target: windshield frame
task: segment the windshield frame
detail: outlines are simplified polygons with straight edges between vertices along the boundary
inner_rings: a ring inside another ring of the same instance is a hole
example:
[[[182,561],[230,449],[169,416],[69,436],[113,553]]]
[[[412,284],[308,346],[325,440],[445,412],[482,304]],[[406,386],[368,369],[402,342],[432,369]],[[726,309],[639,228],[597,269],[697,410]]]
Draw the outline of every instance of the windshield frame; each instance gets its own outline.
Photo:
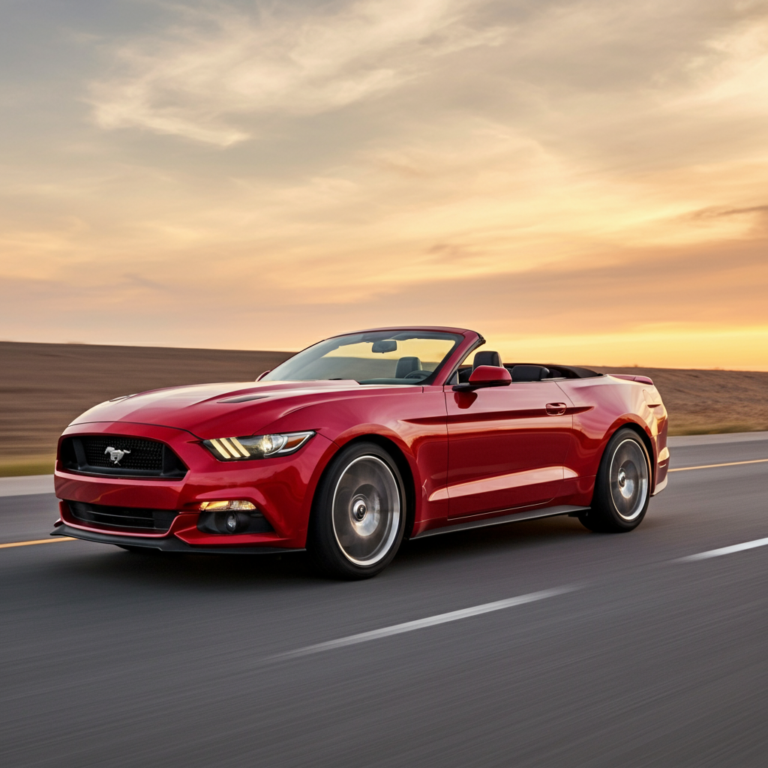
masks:
[[[307,381],[356,381],[359,386],[428,386],[434,384],[446,366],[466,343],[466,332],[458,329],[445,330],[432,328],[425,329],[395,328],[391,329],[378,329],[342,334],[322,340],[299,352],[259,379],[260,382],[269,383]],[[273,374],[279,373],[280,369],[294,361],[300,356],[307,355],[317,348],[344,339],[356,339],[348,344],[339,343],[324,350],[316,359],[318,360],[330,352],[361,341],[365,342],[388,339],[404,341],[411,339],[437,339],[450,341],[454,343],[438,363],[435,369],[428,377],[407,382],[390,379],[382,380],[330,379],[309,379],[273,378]]]

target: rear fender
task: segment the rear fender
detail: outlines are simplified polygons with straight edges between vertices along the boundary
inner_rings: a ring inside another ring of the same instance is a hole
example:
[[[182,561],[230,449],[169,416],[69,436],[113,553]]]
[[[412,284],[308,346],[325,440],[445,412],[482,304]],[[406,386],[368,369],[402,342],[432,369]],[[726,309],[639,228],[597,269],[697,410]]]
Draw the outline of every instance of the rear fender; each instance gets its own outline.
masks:
[[[634,415],[628,414],[616,421],[606,435],[600,453],[600,461],[597,466],[599,467],[608,444],[614,435],[621,429],[628,429],[635,433],[641,440],[647,451],[650,460],[651,468],[651,494],[652,496],[656,486],[658,457],[658,452],[657,443],[649,427]]]

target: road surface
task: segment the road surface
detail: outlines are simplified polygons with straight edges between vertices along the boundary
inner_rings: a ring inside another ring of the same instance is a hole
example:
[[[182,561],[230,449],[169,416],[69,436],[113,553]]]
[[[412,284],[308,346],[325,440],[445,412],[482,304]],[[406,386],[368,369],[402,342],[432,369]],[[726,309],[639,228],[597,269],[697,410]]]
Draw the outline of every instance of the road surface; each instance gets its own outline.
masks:
[[[768,475],[768,433],[749,438],[680,439],[673,448],[671,481],[636,532],[620,535],[590,534],[572,517],[526,522],[410,542],[384,574],[366,582],[342,583],[315,578],[303,554],[263,557],[133,555],[112,547],[75,541],[25,544],[47,539],[58,510],[52,493],[0,497],[0,751],[2,766],[171,766],[393,766],[580,766],[765,766],[768,761],[768,545]]]

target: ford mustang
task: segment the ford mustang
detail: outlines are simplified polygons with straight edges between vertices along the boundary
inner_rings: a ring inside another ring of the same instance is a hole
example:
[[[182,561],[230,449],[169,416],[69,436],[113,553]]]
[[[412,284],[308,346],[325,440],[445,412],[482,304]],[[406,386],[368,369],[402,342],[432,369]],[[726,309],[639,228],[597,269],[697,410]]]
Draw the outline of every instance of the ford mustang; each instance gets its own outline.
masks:
[[[54,476],[61,514],[52,534],[114,545],[133,551],[257,553],[304,549],[325,572],[341,578],[365,578],[377,574],[392,561],[402,541],[478,527],[557,515],[574,515],[592,532],[627,532],[640,525],[652,497],[667,485],[667,412],[651,379],[636,375],[604,375],[578,366],[502,363],[498,352],[479,350],[485,339],[474,331],[453,328],[411,327],[369,330],[332,337],[303,350],[253,382],[184,386],[119,397],[94,407],[75,420],[60,438]]]

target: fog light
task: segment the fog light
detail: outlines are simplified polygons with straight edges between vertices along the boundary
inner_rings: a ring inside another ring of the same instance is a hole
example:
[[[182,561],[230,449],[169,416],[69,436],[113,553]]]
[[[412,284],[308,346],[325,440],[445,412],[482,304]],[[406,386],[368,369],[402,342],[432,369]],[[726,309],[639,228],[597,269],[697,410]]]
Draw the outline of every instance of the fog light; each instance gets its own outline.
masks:
[[[256,509],[239,509],[223,511],[200,511],[197,527],[201,532],[226,535],[237,534],[270,533],[275,531],[260,511]]]

